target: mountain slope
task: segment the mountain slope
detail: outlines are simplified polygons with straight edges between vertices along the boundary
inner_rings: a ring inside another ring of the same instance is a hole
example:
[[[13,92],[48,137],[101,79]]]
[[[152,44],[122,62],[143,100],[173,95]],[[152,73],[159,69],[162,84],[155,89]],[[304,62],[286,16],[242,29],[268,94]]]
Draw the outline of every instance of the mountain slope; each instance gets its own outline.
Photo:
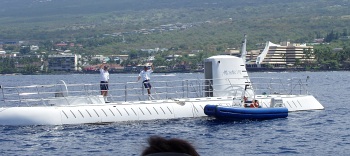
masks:
[[[311,0],[307,1],[297,0],[292,1],[286,0],[215,0],[141,0],[103,0],[99,1],[93,0],[3,0],[0,12],[0,39],[37,40],[59,40],[98,37],[104,34],[120,32],[131,32],[135,30],[155,28],[165,24],[209,22],[184,31],[166,33],[162,35],[154,34],[148,36],[130,37],[128,45],[116,44],[120,47],[139,47],[143,45],[149,47],[158,45],[163,47],[170,46],[189,45],[200,49],[202,45],[212,44],[216,47],[225,47],[233,44],[237,46],[243,33],[248,33],[253,44],[270,40],[276,42],[288,39],[303,42],[309,41],[314,38],[324,35],[332,30],[340,32],[349,29],[350,21],[349,0]],[[171,43],[161,40],[174,40]]]

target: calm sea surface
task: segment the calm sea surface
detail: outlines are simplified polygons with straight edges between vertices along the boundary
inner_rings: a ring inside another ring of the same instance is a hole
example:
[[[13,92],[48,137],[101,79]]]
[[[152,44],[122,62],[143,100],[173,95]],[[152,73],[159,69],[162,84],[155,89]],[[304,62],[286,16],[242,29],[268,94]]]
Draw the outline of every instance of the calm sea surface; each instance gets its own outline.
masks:
[[[295,112],[289,114],[288,118],[263,121],[223,122],[206,117],[200,118],[190,118],[170,120],[161,120],[137,122],[126,122],[103,125],[80,125],[58,126],[0,126],[0,155],[127,155],[139,155],[147,144],[146,139],[153,134],[169,138],[178,138],[185,139],[192,143],[200,154],[204,156],[219,155],[313,155],[321,156],[326,155],[350,155],[350,118],[348,114],[350,110],[349,102],[350,92],[350,72],[308,72],[274,73],[260,73],[250,73],[250,77],[274,77],[285,78],[309,76],[309,91],[324,105],[325,110]],[[57,83],[60,79],[68,83],[99,83],[98,75],[82,75],[28,75],[0,76],[0,85],[7,86],[43,84]],[[193,74],[152,74],[152,80],[169,80],[191,78],[203,78],[203,73]],[[137,74],[111,74],[111,81],[120,82],[133,81],[137,79]]]

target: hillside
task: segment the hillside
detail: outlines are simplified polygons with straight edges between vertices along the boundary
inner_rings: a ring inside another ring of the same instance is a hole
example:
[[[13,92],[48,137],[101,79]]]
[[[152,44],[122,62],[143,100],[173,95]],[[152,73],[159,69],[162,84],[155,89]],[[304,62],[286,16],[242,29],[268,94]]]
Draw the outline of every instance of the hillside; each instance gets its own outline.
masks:
[[[82,42],[88,47],[87,51],[103,51],[109,53],[114,53],[126,49],[164,47],[168,48],[179,47],[187,49],[221,50],[228,47],[238,47],[244,33],[248,34],[249,38],[248,46],[252,48],[256,44],[268,41],[277,42],[287,40],[298,42],[309,42],[316,38],[323,37],[332,30],[339,32],[350,30],[350,14],[349,10],[350,0],[311,0],[307,1],[297,0],[292,1],[286,0],[270,0],[266,1],[256,0],[219,0],[215,1],[209,0],[178,0],[174,1],[168,0],[103,0],[99,1],[93,0],[3,0],[0,12],[0,40],[34,40],[42,42],[49,40],[58,41],[72,40]],[[107,42],[105,34],[109,34],[146,29],[152,29],[164,25],[177,23],[195,25],[184,30],[170,31],[145,35],[123,35],[126,42],[122,42],[121,36],[117,36]],[[101,44],[96,45],[87,43],[92,42],[96,43],[98,38]]]

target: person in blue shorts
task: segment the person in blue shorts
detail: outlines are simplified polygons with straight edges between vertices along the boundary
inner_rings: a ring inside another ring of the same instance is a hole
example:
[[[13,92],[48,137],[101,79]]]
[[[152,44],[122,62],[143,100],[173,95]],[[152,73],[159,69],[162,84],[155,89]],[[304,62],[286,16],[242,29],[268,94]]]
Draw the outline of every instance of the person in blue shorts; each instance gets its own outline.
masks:
[[[149,98],[152,99],[154,98],[151,95],[151,89],[152,87],[150,83],[150,75],[153,71],[154,70],[154,66],[152,64],[151,69],[147,69],[149,68],[146,66],[144,66],[144,68],[139,74],[138,78],[137,82],[138,81],[142,78],[142,82],[144,86],[147,90]]]
[[[109,91],[108,84],[109,78],[108,65],[107,67],[106,63],[102,63],[99,68],[100,72],[100,85],[101,95],[103,96],[105,103],[109,103],[108,99],[107,101],[108,89]]]

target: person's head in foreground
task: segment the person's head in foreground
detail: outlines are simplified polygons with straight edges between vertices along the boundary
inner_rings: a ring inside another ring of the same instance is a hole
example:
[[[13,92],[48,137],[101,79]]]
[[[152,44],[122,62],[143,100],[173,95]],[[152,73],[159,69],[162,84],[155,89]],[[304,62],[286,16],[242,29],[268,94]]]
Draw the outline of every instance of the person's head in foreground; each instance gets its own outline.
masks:
[[[142,152],[141,156],[199,156],[194,147],[188,142],[184,140],[175,138],[167,139],[157,136],[151,136],[148,140],[148,142],[149,146]]]

